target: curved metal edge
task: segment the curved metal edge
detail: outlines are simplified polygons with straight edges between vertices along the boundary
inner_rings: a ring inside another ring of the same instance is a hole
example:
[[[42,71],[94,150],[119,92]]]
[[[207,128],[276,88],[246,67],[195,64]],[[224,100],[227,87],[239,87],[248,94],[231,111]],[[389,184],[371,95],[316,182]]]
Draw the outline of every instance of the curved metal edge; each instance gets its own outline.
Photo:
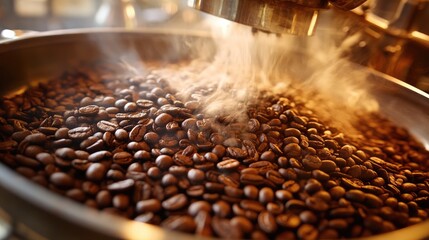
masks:
[[[146,34],[176,35],[183,35],[197,37],[209,37],[210,35],[207,31],[203,30],[197,30],[193,29],[184,31],[176,28],[149,28],[133,29],[133,30],[121,28],[78,28],[74,29],[54,30],[42,32],[36,32],[29,34],[25,34],[24,36],[13,39],[4,40],[0,42],[0,53],[7,51],[13,50],[15,46],[13,45],[16,43],[21,43],[26,41],[31,40],[49,37],[62,36],[84,35],[86,34],[90,35],[105,34],[133,34],[137,33]]]

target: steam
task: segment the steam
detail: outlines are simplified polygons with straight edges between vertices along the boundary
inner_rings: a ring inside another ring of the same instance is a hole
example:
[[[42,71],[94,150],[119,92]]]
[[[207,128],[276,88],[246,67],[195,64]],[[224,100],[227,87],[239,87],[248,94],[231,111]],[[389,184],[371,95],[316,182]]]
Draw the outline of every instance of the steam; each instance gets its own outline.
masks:
[[[267,92],[280,96],[285,95],[295,95],[324,120],[336,120],[330,122],[337,128],[350,131],[356,118],[356,112],[376,111],[378,107],[377,102],[371,97],[366,88],[368,83],[364,81],[369,73],[364,69],[348,61],[344,57],[351,47],[358,44],[359,35],[355,34],[338,40],[338,35],[328,31],[318,31],[314,37],[300,37],[289,35],[277,36],[273,34],[259,33],[253,33],[248,27],[217,18],[212,23],[217,24],[211,26],[216,49],[214,56],[207,60],[207,54],[213,52],[207,49],[208,44],[192,41],[188,43],[182,39],[177,39],[176,46],[172,46],[173,55],[180,50],[184,44],[202,55],[189,62],[170,65],[153,70],[142,60],[137,47],[135,51],[120,51],[110,48],[118,46],[113,42],[101,50],[108,53],[123,53],[119,56],[114,56],[128,75],[145,75],[154,73],[159,75],[169,82],[182,100],[199,100],[203,109],[202,113],[209,116],[227,116],[238,121],[247,121],[247,103],[257,100],[260,95]],[[162,56],[166,55],[165,50],[159,51],[151,54]],[[160,59],[166,62],[170,59]]]
[[[249,27],[217,19],[218,24],[212,30],[217,49],[212,61],[204,61],[197,59],[167,77],[183,99],[195,99],[201,101],[204,108],[203,113],[212,116],[216,115],[229,116],[238,121],[245,121],[247,117],[246,105],[257,98],[264,92],[269,92],[280,96],[285,95],[297,95],[324,120],[336,120],[331,122],[334,126],[348,132],[352,132],[357,113],[378,110],[377,101],[371,97],[367,90],[367,82],[365,82],[368,72],[344,58],[345,53],[359,41],[359,35],[355,34],[347,37],[338,43],[327,34],[308,38],[288,35],[278,37],[273,34],[258,33],[254,34]],[[204,48],[198,51],[205,52]]]

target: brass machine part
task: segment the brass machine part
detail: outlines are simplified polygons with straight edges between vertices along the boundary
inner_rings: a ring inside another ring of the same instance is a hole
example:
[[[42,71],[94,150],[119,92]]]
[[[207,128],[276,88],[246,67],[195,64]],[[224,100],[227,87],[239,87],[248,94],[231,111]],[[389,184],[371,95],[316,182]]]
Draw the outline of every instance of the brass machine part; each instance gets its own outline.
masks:
[[[249,26],[257,30],[279,34],[287,33],[289,34],[310,36],[314,33],[320,9],[328,9],[329,3],[338,8],[344,10],[350,10],[362,4],[365,0],[274,0],[189,0],[188,3],[189,6],[207,13]]]

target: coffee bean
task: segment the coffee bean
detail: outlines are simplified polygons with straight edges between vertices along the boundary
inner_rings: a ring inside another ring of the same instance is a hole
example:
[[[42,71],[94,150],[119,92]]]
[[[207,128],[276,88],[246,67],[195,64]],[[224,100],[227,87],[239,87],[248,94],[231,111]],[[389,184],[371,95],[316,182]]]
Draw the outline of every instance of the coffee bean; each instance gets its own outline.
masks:
[[[248,219],[244,217],[238,216],[236,216],[230,220],[231,225],[234,227],[238,228],[244,233],[249,233],[253,230],[253,226],[252,222]]]
[[[184,207],[188,204],[188,201],[186,195],[182,194],[177,194],[167,199],[162,202],[162,207],[166,209],[171,211],[180,209]]]
[[[212,205],[213,212],[218,216],[224,218],[228,216],[230,214],[231,210],[231,206],[226,202],[221,200],[222,201],[218,201]]]
[[[146,132],[146,127],[142,125],[137,125],[130,131],[129,135],[129,139],[132,141],[136,141],[137,142],[142,141]]]
[[[118,152],[113,155],[113,162],[122,165],[127,165],[133,162],[133,157],[130,153],[126,152]]]
[[[212,207],[211,208],[211,204],[206,201],[197,201],[195,202],[190,204],[188,208],[188,212],[191,216],[195,216],[200,212],[210,212]]]
[[[116,192],[124,192],[129,190],[134,186],[135,182],[133,179],[124,179],[126,180],[119,181],[108,185],[107,188],[109,191]]]
[[[264,210],[264,207],[260,202],[252,200],[241,200],[240,203],[240,205],[243,209],[248,210],[254,211],[256,212],[260,212]]]
[[[305,204],[311,209],[315,211],[325,211],[329,209],[329,205],[326,202],[319,198],[313,197],[309,197],[305,200]]]
[[[286,214],[281,214],[276,217],[276,220],[277,224],[283,227],[293,229],[297,228],[301,223],[301,222],[300,218],[296,215],[292,213],[288,213]]]
[[[169,217],[161,223],[161,226],[168,229],[177,231],[188,232],[190,233],[195,231],[196,225],[196,224],[192,217],[184,215],[185,216],[171,216]]]
[[[42,133],[35,133],[28,135],[24,138],[23,142],[26,142],[34,144],[43,144],[47,139],[46,135]]]
[[[284,147],[283,151],[286,155],[287,157],[292,158],[301,156],[302,151],[300,146],[296,143],[289,143]]]
[[[240,162],[234,159],[229,159],[217,163],[217,168],[221,170],[230,170],[235,169],[240,166]]]
[[[96,196],[96,201],[98,206],[103,208],[106,207],[110,206],[112,203],[112,198],[111,193],[105,190],[102,190],[98,192]]]
[[[365,203],[370,207],[375,208],[379,208],[383,206],[383,202],[380,198],[373,194],[366,193],[365,196]]]
[[[264,184],[264,178],[262,176],[255,174],[242,174],[240,177],[240,181],[244,184],[261,185],[263,182]]]
[[[317,239],[319,234],[317,230],[313,225],[307,224],[302,224],[298,229],[297,234],[300,239],[306,239],[310,240]]]
[[[358,190],[352,189],[354,190],[350,190],[345,193],[345,197],[350,200],[357,202],[362,202],[364,201],[366,197],[365,193],[359,190]]]
[[[187,175],[189,180],[192,182],[198,183],[203,181],[205,177],[205,175],[203,171],[196,169],[192,169],[188,171]]]
[[[128,196],[124,194],[118,194],[114,196],[112,200],[113,206],[119,209],[124,210],[129,206],[130,200]]]
[[[116,131],[116,130],[118,127],[119,126],[115,123],[103,120],[97,123],[98,130],[99,128],[101,131],[108,132],[112,132]]]
[[[100,151],[93,153],[88,156],[88,160],[92,162],[96,162],[100,161],[104,159],[110,158],[112,155],[112,153],[108,151],[103,150],[101,151]]]
[[[314,213],[311,211],[307,210],[302,212],[299,214],[299,217],[302,223],[307,223],[312,224],[316,223],[318,219],[315,213]]]
[[[267,203],[273,201],[274,199],[274,193],[272,189],[267,187],[263,187],[259,192],[259,201],[263,203]]]
[[[96,105],[88,105],[83,107],[82,107],[78,109],[79,114],[87,116],[88,115],[94,115],[98,113],[99,111],[99,107]]]
[[[164,127],[167,123],[172,121],[173,119],[173,117],[169,114],[165,113],[161,113],[160,115],[155,118],[155,124],[161,127]]]
[[[55,186],[66,189],[72,187],[74,182],[73,178],[65,173],[61,172],[54,172],[50,177],[50,182],[52,182]]]
[[[300,189],[300,188],[299,184],[294,181],[295,180],[289,180],[285,182],[284,182],[282,186],[283,189],[288,191],[292,193],[297,193]]]
[[[71,148],[60,148],[55,151],[55,153],[56,155],[61,158],[70,160],[75,158],[77,157],[75,151]]]
[[[322,162],[318,156],[312,155],[307,155],[303,158],[302,162],[305,168],[312,170],[318,169],[322,166]]]
[[[230,221],[229,220],[217,217],[213,217],[212,222],[212,227],[214,231],[220,238],[229,239],[238,239],[242,238],[242,234],[241,230],[237,228],[233,228]],[[229,229],[226,232],[225,229]]]
[[[93,163],[87,168],[86,173],[86,177],[90,180],[95,181],[99,181],[103,179],[107,171],[107,170],[103,164],[99,163]]]
[[[75,127],[77,128],[70,129],[68,132],[68,134],[69,138],[73,139],[80,140],[87,138],[92,134],[92,132],[91,128],[87,127]]]
[[[144,200],[137,202],[136,209],[136,211],[139,213],[152,212],[157,212],[161,210],[161,203],[159,200],[155,199],[147,199],[149,200]]]
[[[276,221],[273,215],[270,213],[266,211],[264,211],[260,213],[258,217],[258,224],[261,229],[265,232],[268,233],[272,233],[276,231],[277,230],[277,226]]]

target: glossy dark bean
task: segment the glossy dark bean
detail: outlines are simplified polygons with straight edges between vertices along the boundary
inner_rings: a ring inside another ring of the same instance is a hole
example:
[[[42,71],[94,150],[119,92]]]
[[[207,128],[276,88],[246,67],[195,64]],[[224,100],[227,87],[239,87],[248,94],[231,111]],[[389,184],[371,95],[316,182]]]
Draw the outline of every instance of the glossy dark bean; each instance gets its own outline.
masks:
[[[136,141],[137,142],[142,141],[146,132],[146,127],[143,125],[137,125],[130,131],[129,135],[129,139],[132,141]]]
[[[217,163],[217,168],[221,170],[229,170],[236,169],[240,164],[240,162],[234,159],[229,159]]]
[[[124,192],[130,190],[133,186],[134,188],[135,181],[132,179],[124,179],[126,180],[119,181],[108,185],[107,188],[109,191],[116,192]]]
[[[157,212],[161,210],[161,202],[157,199],[149,199],[147,200],[143,200],[138,202],[136,206],[136,210],[138,213],[153,212]]]
[[[276,231],[277,229],[277,224],[275,219],[273,215],[270,213],[266,211],[262,212],[261,212],[258,217],[258,224],[261,229],[265,232],[268,233],[272,233]]]
[[[188,202],[187,197],[183,194],[178,194],[176,195],[171,197],[167,199],[162,202],[162,207],[168,210],[177,210],[182,208],[186,206]]]
[[[67,173],[59,172],[54,172],[50,177],[50,182],[51,182],[56,186],[62,188],[69,188],[73,186],[73,182],[74,182],[73,178],[66,174]]]
[[[305,168],[312,170],[318,169],[322,166],[322,162],[318,156],[312,155],[306,155],[302,161],[302,162]]]
[[[281,214],[276,217],[276,220],[277,224],[281,226],[286,228],[293,229],[297,228],[301,223],[300,217],[296,215],[291,213],[286,213],[288,214]]]
[[[113,162],[122,165],[127,165],[133,162],[133,157],[130,153],[126,152],[118,152],[113,155]]]
[[[97,123],[98,130],[99,129],[105,132],[112,132],[117,131],[115,130],[119,127],[118,126],[116,123],[103,120]]]
[[[86,171],[86,177],[90,180],[95,181],[99,181],[103,179],[107,171],[106,167],[103,164],[99,163],[94,163],[90,164]]]
[[[424,221],[428,218],[429,176],[424,164],[429,154],[405,129],[398,128],[375,113],[355,112],[356,137],[327,124],[336,119],[324,119],[325,123],[318,119],[317,113],[327,111],[322,100],[309,109],[306,103],[308,93],[291,96],[286,92],[280,96],[269,91],[253,95],[235,107],[231,101],[221,110],[238,109],[237,117],[226,112],[207,114],[207,105],[200,99],[210,99],[214,89],[202,87],[189,89],[189,95],[174,94],[177,90],[166,77],[182,76],[180,72],[167,75],[153,67],[145,75],[126,77],[111,75],[99,77],[98,73],[77,71],[64,73],[57,81],[43,83],[16,96],[0,99],[0,161],[21,175],[55,192],[94,209],[173,230],[187,232],[210,238],[241,239],[327,239],[358,238],[391,231]],[[233,97],[236,89],[229,89]]]
[[[231,207],[227,202],[220,200],[222,201],[218,201],[212,205],[213,212],[218,216],[224,218],[228,216],[231,212]]]
[[[69,138],[74,139],[84,139],[89,137],[92,133],[92,132],[91,128],[87,127],[79,127],[68,130],[68,134]]]

